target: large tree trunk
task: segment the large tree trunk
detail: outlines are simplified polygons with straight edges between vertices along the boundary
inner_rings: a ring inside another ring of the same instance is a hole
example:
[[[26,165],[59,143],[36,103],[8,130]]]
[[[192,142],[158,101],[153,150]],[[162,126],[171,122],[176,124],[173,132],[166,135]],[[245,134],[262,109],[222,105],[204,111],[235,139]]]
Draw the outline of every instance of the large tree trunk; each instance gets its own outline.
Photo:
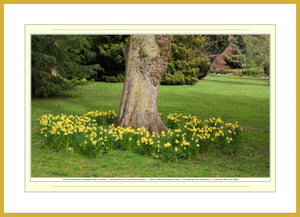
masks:
[[[158,134],[163,130],[167,129],[163,123],[158,113],[157,104],[157,99],[160,82],[164,73],[167,69],[168,61],[171,55],[171,36],[165,35],[135,35],[130,37],[129,42],[124,46],[124,50],[126,65],[126,73],[122,96],[118,116],[115,125],[125,127],[130,126],[136,129],[142,127],[146,128],[149,132]]]

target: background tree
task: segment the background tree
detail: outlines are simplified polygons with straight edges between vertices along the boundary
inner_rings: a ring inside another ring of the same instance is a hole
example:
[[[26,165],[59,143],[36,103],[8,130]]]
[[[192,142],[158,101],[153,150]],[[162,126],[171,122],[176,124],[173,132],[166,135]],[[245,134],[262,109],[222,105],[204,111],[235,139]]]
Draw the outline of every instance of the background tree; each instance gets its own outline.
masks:
[[[246,42],[245,37],[244,35],[231,35],[233,36],[229,36],[229,45],[231,48],[231,54],[225,56],[225,59],[228,66],[233,69],[243,68],[245,66],[246,62],[246,56],[247,46]]]
[[[125,59],[123,54],[122,49],[124,45],[128,39],[129,35],[92,35],[87,38],[91,44],[92,48],[96,55],[96,58],[90,64],[100,64],[102,68],[101,70],[98,70],[95,76],[95,80],[99,81],[112,82],[124,82],[125,64]]]
[[[46,97],[55,95],[59,95],[63,91],[70,90],[74,87],[74,83],[70,83],[67,79],[82,78],[90,78],[96,71],[101,69],[99,64],[91,65],[86,65],[96,57],[95,53],[91,49],[90,43],[87,39],[87,36],[59,35],[33,35],[31,42],[32,86],[32,97]]]
[[[269,35],[247,35],[245,37],[247,48],[246,52],[247,60],[247,68],[262,68],[265,75],[269,76],[270,53],[270,39]]]
[[[170,60],[168,70],[163,79],[162,84],[193,84],[199,79],[203,78],[207,74],[209,67],[209,61],[202,52],[204,40],[206,36],[195,35],[181,36],[176,36],[172,36],[172,41],[173,59]],[[97,56],[93,63],[99,63],[103,70],[97,72],[97,74],[94,80],[110,82],[120,82],[124,81],[125,64],[125,60],[121,49],[128,39],[129,36],[125,35],[95,35],[88,38],[92,40],[91,41]],[[215,46],[221,46],[221,42],[215,42]]]
[[[225,74],[231,73],[235,75],[258,76],[269,76],[270,43],[268,35],[232,35],[227,38],[229,43],[227,48],[219,55],[215,58],[210,68],[210,72]]]
[[[229,36],[227,35],[205,35],[205,39],[203,45],[203,55],[208,57],[209,58],[211,63],[213,62],[217,55],[221,54],[228,46],[229,44]]]
[[[124,51],[126,63],[126,73],[121,102],[118,116],[116,120],[115,125],[124,127],[129,126],[136,128],[141,127],[145,127],[150,133],[154,132],[158,134],[163,130],[167,129],[163,123],[158,113],[157,102],[158,91],[162,77],[167,68],[168,62],[171,55],[171,36],[167,35],[131,35],[129,41],[124,47]]]
[[[210,62],[208,57],[202,55],[203,48],[203,44],[205,40],[205,37],[200,35],[172,35],[172,55],[166,72],[163,77],[162,84],[194,84],[200,79],[206,76],[209,70]]]
[[[32,97],[46,97],[60,94],[64,91],[71,90],[76,84],[69,81],[73,79],[92,78],[99,81],[112,82],[123,82],[125,71],[125,58],[121,49],[129,38],[129,35],[32,35]],[[237,73],[235,74],[254,76],[269,75],[269,61],[270,55],[269,36],[264,35],[172,35],[172,56],[169,62],[167,70],[162,79],[162,84],[172,85],[193,84],[207,75],[208,71],[219,73]]]

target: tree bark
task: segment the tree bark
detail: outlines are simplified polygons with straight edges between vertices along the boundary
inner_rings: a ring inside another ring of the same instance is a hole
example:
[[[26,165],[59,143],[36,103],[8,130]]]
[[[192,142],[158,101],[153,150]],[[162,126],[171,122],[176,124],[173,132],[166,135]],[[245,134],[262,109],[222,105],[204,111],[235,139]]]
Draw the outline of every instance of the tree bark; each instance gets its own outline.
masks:
[[[130,126],[134,128],[139,128],[144,127],[151,133],[159,134],[162,130],[166,130],[167,128],[163,123],[158,113],[157,102],[158,91],[162,77],[167,68],[168,62],[171,55],[171,36],[165,35],[134,35],[130,37],[129,42],[124,46],[123,50],[125,55],[126,69],[126,73],[119,113],[115,123],[116,126],[126,127]]]

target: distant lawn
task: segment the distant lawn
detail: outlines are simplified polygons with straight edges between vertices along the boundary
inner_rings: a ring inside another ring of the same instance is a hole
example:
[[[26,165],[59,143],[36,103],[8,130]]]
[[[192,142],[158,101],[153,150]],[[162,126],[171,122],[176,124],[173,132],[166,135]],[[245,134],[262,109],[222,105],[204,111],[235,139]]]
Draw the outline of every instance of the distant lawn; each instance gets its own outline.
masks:
[[[32,99],[32,147],[31,151],[32,177],[217,177],[269,177],[269,92],[268,79],[260,78],[210,75],[193,86],[161,86],[159,91],[158,108],[164,118],[170,113],[186,113],[194,115],[203,120],[213,117],[220,117],[225,121],[231,122],[238,121],[240,126],[244,128],[242,146],[238,153],[233,156],[216,151],[201,156],[199,160],[180,160],[175,163],[168,163],[146,156],[133,153],[129,151],[115,150],[111,153],[104,154],[99,158],[92,158],[74,153],[62,153],[41,149],[41,138],[39,134],[39,125],[37,118],[44,114],[82,114],[94,110],[100,110],[104,111],[113,110],[118,111],[123,85],[122,83],[101,83],[97,82],[78,87],[75,91],[67,94],[63,97],[44,99]]]

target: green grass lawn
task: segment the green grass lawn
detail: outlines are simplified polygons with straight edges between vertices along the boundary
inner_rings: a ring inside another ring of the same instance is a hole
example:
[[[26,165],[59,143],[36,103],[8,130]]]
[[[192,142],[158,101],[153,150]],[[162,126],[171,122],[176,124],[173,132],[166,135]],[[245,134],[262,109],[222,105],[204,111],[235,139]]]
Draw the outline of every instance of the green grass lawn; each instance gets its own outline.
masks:
[[[62,97],[43,99],[32,99],[32,135],[31,158],[31,171],[32,177],[269,177],[269,92],[268,79],[260,78],[210,75],[193,86],[160,86],[158,101],[158,109],[165,119],[169,113],[188,113],[194,115],[203,120],[213,117],[220,117],[227,122],[238,121],[240,126],[244,128],[242,144],[238,153],[232,156],[216,150],[207,154],[201,155],[199,159],[188,161],[182,159],[175,163],[169,163],[146,156],[137,154],[130,151],[116,150],[110,153],[103,154],[100,158],[92,158],[74,153],[55,152],[50,150],[41,149],[41,138],[39,134],[39,123],[36,118],[44,114],[82,114],[94,110],[100,110],[104,111],[113,110],[118,111],[123,85],[122,83],[101,83],[97,82],[78,87],[74,92],[69,93]]]

